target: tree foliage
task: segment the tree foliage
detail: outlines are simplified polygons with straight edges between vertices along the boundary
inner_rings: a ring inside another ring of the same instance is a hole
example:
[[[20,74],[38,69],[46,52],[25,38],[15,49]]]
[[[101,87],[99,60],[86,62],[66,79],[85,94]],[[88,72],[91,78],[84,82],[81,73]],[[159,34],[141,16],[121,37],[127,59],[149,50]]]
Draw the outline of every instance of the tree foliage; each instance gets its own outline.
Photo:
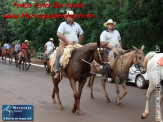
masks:
[[[163,37],[163,8],[161,0],[116,0],[118,1],[112,0],[101,0],[103,1],[97,0],[98,1],[92,0],[49,0],[37,0],[37,2],[42,3],[45,1],[47,1],[51,4],[55,2],[63,3],[64,5],[68,2],[75,4],[80,2],[85,5],[83,8],[72,8],[73,12],[79,14],[88,14],[88,12],[95,15],[93,18],[77,19],[74,20],[79,23],[84,31],[84,39],[82,43],[85,44],[91,42],[95,42],[99,40],[101,32],[106,29],[102,24],[111,18],[118,23],[114,28],[120,32],[123,44],[123,48],[131,48],[132,44],[140,48],[144,44],[147,52],[155,49],[155,45],[162,45]],[[21,15],[23,13],[37,14],[42,13],[51,14],[52,12],[56,14],[64,14],[68,8],[63,7],[61,8],[51,8],[51,7],[44,9],[32,8],[34,7],[28,8],[13,8],[13,3],[16,1],[10,0],[0,0],[0,39],[6,41],[12,40],[12,41],[16,40],[20,40],[22,43],[26,39],[30,40],[30,44],[32,48],[33,48],[37,51],[42,51],[44,50],[43,46],[51,37],[55,39],[54,44],[57,45],[59,43],[57,35],[56,35],[59,24],[66,19],[61,19],[57,18],[53,20],[54,19],[47,19],[43,20],[39,19],[32,19],[20,18],[14,19],[10,18],[6,19],[3,19],[3,14],[17,14]],[[26,3],[31,3],[32,0],[26,0],[25,4]],[[18,0],[18,3],[22,3],[22,1]]]

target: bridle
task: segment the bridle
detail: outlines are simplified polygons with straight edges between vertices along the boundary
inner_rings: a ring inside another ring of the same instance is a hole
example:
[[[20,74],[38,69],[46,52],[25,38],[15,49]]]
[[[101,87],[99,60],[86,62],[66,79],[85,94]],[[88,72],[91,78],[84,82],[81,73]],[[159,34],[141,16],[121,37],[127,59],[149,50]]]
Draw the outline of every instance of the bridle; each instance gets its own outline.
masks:
[[[109,62],[104,62],[102,59],[100,52],[100,50],[106,50],[106,48],[97,48],[98,53],[100,60],[103,64],[109,64]]]
[[[84,62],[92,66],[99,67],[101,68],[99,69],[103,69],[103,66],[97,63],[96,64],[92,64],[92,63],[87,61],[80,56],[78,52],[77,54],[83,62]],[[100,50],[107,50],[104,48],[97,48],[98,53],[100,60],[103,64],[108,64],[110,62],[104,62],[102,59],[100,52]],[[75,49],[74,45],[73,48]],[[101,43],[101,45],[102,45],[102,44]]]
[[[141,67],[138,61],[138,57],[137,54],[140,54],[145,55],[142,53],[136,52],[134,57],[136,58],[136,62],[135,65],[134,63],[135,67],[138,67],[136,68],[140,70],[140,66],[141,68],[142,66]]]

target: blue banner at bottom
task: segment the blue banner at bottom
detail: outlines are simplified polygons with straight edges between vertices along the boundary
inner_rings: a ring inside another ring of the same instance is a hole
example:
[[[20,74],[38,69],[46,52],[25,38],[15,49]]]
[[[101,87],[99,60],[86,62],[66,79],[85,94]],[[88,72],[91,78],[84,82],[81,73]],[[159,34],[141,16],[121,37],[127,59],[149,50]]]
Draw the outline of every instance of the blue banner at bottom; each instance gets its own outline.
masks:
[[[2,120],[5,121],[33,121],[33,105],[2,105]]]

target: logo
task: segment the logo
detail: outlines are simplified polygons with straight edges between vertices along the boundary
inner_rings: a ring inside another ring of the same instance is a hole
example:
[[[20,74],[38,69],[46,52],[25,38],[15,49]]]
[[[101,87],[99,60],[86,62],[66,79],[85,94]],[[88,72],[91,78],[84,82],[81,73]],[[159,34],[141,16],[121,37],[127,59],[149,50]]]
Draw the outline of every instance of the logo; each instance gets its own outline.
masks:
[[[5,121],[5,120],[8,121],[13,121],[11,120],[16,121],[14,120],[21,121],[33,121],[33,106],[31,105],[2,105],[2,120]]]

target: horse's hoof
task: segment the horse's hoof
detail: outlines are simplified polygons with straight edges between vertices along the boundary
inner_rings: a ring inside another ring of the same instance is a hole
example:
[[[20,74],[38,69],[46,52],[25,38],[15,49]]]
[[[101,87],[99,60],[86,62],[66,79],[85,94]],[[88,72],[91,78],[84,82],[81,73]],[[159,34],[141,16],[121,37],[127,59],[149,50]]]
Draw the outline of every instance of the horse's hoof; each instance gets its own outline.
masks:
[[[76,111],[77,110],[73,107],[71,111],[73,112],[71,113],[75,113]]]
[[[118,108],[119,107],[123,107],[124,106],[120,103],[117,103]]]
[[[52,104],[56,104],[56,100],[52,100]]]
[[[81,110],[78,110],[78,115],[83,115],[85,113]]]
[[[94,96],[92,96],[89,98],[93,100],[94,98]]]
[[[147,118],[148,114],[144,112],[144,113],[141,114],[141,119],[143,119]]]
[[[58,105],[58,109],[61,110],[63,110],[63,106],[62,105]]]
[[[107,104],[108,103],[111,103],[110,99],[106,99]]]

